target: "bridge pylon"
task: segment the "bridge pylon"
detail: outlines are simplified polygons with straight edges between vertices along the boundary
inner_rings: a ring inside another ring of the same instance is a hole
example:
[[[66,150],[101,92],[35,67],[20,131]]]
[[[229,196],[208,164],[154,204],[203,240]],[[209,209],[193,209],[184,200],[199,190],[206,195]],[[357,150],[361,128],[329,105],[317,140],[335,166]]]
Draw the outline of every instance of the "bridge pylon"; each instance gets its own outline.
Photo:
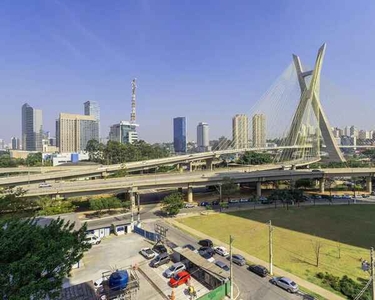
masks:
[[[299,58],[297,55],[293,55],[293,60],[296,71],[301,92],[300,100],[293,118],[290,129],[285,141],[285,145],[292,146],[296,146],[298,142],[301,131],[301,127],[304,115],[310,104],[315,115],[319,131],[315,139],[316,147],[316,154],[319,158],[320,156],[321,145],[320,136],[322,137],[325,145],[325,150],[329,156],[328,160],[334,162],[345,162],[345,159],[334,138],[328,119],[323,110],[320,100],[320,75],[324,56],[326,47],[324,43],[319,49],[315,64],[314,69],[309,71],[304,71]],[[308,76],[312,76],[310,82],[305,81]],[[286,159],[285,153],[283,153],[283,158]]]

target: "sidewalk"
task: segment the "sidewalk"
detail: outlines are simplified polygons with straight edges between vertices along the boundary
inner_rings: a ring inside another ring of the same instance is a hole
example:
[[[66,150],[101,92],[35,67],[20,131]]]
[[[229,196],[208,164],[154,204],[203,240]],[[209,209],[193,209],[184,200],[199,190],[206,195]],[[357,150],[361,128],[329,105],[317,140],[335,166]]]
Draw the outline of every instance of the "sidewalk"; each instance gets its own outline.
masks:
[[[325,298],[331,300],[344,300],[345,298],[339,296],[327,290],[305,280],[301,278],[274,266],[274,273],[278,274],[279,276],[283,276],[287,277],[291,279],[301,286],[315,293],[320,295]],[[222,245],[228,249],[229,249],[229,245],[221,241],[192,228],[180,223],[173,219],[168,219],[164,219],[164,220],[174,226],[190,233],[203,239],[211,239],[215,245]],[[259,259],[253,256],[234,247],[235,252],[246,258],[246,260],[250,261],[256,264],[262,265],[268,268],[269,267],[269,263]]]

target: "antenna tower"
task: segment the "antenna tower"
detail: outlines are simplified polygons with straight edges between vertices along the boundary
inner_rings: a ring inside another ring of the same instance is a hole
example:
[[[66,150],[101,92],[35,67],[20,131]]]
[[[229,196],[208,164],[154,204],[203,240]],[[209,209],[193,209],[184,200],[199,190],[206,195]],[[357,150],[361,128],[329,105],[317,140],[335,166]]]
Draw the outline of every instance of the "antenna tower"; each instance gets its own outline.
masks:
[[[132,83],[132,95],[131,106],[130,123],[135,123],[136,121],[136,87],[137,89],[136,83],[136,79],[137,78],[133,79],[131,85]]]

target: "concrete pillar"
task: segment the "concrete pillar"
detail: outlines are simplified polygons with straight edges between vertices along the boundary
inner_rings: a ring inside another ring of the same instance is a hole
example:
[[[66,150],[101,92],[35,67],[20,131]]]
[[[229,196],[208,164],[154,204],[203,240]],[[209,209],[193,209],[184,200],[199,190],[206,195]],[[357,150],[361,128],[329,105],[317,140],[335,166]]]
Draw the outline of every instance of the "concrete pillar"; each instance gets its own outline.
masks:
[[[135,202],[135,193],[132,191],[129,192],[130,201],[131,217],[131,221],[133,224],[134,220],[134,216]]]
[[[141,194],[137,193],[137,221],[139,225],[141,221],[140,214],[140,195]]]
[[[187,190],[187,201],[189,202],[193,202],[193,188],[189,186]]]
[[[213,160],[211,157],[210,159],[206,159],[206,169],[212,171],[213,169]]]
[[[372,176],[367,176],[366,179],[366,190],[368,193],[372,193]]]
[[[193,163],[191,160],[188,164],[189,172],[192,172],[193,170]]]
[[[257,182],[256,183],[256,195],[257,197],[261,197],[261,190],[262,192],[261,186],[261,182],[259,181]]]
[[[320,193],[324,193],[325,191],[325,180],[326,179],[323,178],[319,179],[319,189]]]

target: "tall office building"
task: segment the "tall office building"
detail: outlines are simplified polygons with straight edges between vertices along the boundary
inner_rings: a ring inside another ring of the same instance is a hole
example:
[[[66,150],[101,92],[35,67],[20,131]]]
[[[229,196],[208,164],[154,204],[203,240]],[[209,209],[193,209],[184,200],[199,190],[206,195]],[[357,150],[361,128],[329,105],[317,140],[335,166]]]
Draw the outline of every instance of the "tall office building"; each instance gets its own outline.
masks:
[[[242,114],[236,114],[232,119],[232,137],[233,141],[232,141],[234,149],[248,148],[249,146],[249,125],[248,118],[246,115]]]
[[[353,125],[350,127],[350,136],[353,137],[353,136],[357,138],[358,138],[358,133],[359,133],[357,128]]]
[[[0,139],[0,150],[5,150],[5,141],[2,139]]]
[[[139,125],[131,123],[127,121],[121,121],[120,123],[112,125],[110,128],[109,139],[111,141],[115,141],[119,142],[123,144],[131,144],[137,141],[138,141],[138,134],[136,130],[136,129]]]
[[[22,106],[22,140],[23,150],[30,151],[42,151],[43,149],[42,141],[43,137],[43,125],[42,110],[32,108],[31,106],[26,103]]]
[[[86,101],[84,104],[84,115],[89,116],[94,116],[98,122],[99,130],[99,137],[100,135],[100,110],[99,103],[96,101]]]
[[[173,119],[173,126],[174,140],[173,138],[174,146],[174,151],[177,153],[186,153],[187,147],[187,143],[186,122],[186,118],[184,117],[177,117]]]
[[[263,114],[255,114],[252,119],[252,123],[253,143],[253,147],[257,148],[266,147],[266,116]]]
[[[350,126],[346,126],[344,129],[343,135],[346,136],[350,136],[351,135],[350,132]]]
[[[207,123],[201,122],[200,122],[197,127],[197,143],[198,151],[201,152],[209,151],[209,127]]]
[[[97,120],[94,116],[79,115],[75,114],[60,113],[59,117],[56,121],[56,143],[58,148],[59,146],[60,153],[65,153],[85,151],[88,141],[94,139],[99,141],[99,124]]]
[[[12,150],[20,150],[20,139],[15,137],[12,137],[11,140],[11,144]]]

